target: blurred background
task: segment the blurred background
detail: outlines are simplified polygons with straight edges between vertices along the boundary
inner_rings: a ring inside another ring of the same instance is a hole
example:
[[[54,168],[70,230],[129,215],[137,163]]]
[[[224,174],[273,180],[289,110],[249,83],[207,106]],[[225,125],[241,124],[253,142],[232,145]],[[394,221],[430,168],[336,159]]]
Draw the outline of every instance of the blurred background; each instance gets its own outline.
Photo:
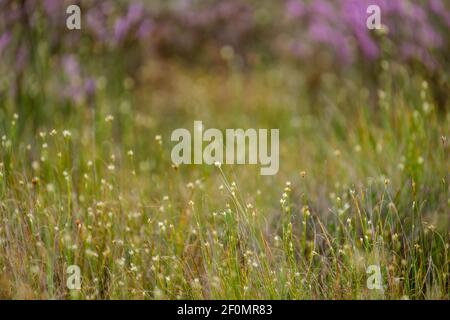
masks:
[[[124,80],[135,90],[144,87],[154,91],[170,82],[173,66],[191,69],[202,69],[211,74],[224,74],[237,71],[243,73],[283,63],[302,75],[311,99],[320,89],[325,76],[331,74],[336,75],[343,86],[350,76],[365,82],[367,89],[375,88],[380,80],[381,59],[400,63],[414,74],[419,73],[432,83],[433,96],[441,109],[448,105],[449,43],[450,12],[449,3],[441,0],[420,1],[412,0],[354,0],[334,1],[320,0],[246,1],[236,0],[218,1],[214,0],[124,1],[0,0],[0,67],[1,73],[0,94],[3,111],[6,104],[18,104],[20,116],[33,118],[35,127],[64,105],[79,106],[89,104],[99,89],[105,87],[117,93]],[[81,6],[82,30],[67,30],[66,25],[66,8],[72,3]],[[382,31],[368,30],[366,26],[367,6],[376,3],[381,9]]]
[[[71,130],[74,137],[74,168],[91,154],[84,149],[102,145],[100,157],[128,149],[137,150],[136,158],[146,175],[161,178],[161,165],[155,155],[160,153],[160,146],[153,143],[153,137],[162,136],[162,141],[168,141],[172,130],[181,127],[191,128],[193,120],[202,120],[206,127],[227,128],[281,128],[281,179],[291,176],[291,170],[298,170],[298,164],[333,184],[337,181],[351,183],[382,174],[403,177],[427,176],[417,159],[433,155],[431,146],[440,141],[431,132],[438,137],[448,135],[445,129],[448,120],[450,60],[450,16],[449,3],[441,0],[346,0],[342,1],[308,0],[259,1],[228,0],[114,1],[0,0],[0,127],[24,146],[31,144],[30,160],[38,158],[39,150],[33,141],[37,133],[55,128]],[[372,3],[381,8],[381,31],[366,28],[367,8]],[[66,7],[76,3],[81,9],[81,30],[68,30]],[[336,173],[336,166],[328,162],[327,172],[318,164],[336,153],[346,155],[339,160],[346,174]],[[169,142],[163,145],[164,161],[168,161],[171,147]],[[103,120],[108,117],[115,120],[112,127]],[[405,162],[405,170],[401,172],[396,167]],[[318,186],[323,182],[315,178],[312,183]],[[363,151],[355,158],[355,148]],[[415,148],[429,145],[427,151]]]
[[[0,125],[4,133],[12,132],[13,137],[24,146],[31,144],[30,161],[38,157],[39,151],[32,141],[38,132],[55,128],[72,130],[76,148],[75,167],[90,155],[82,150],[100,145],[106,158],[112,150],[134,149],[142,171],[160,179],[161,165],[155,157],[161,147],[150,142],[156,135],[167,141],[175,128],[192,126],[193,120],[202,120],[206,127],[281,128],[281,179],[290,176],[299,163],[333,185],[335,181],[354,183],[356,178],[363,180],[369,175],[398,175],[397,164],[406,162],[401,178],[427,176],[417,158],[433,157],[432,148],[421,150],[415,148],[440,142],[435,136],[446,136],[445,124],[448,119],[450,54],[450,4],[441,0],[420,1],[398,0],[350,0],[338,1],[316,0],[254,1],[228,0],[116,1],[0,0]],[[382,30],[369,30],[366,26],[368,4],[377,4],[381,10]],[[68,30],[66,7],[76,3],[81,9],[81,30]],[[336,165],[329,165],[326,173],[315,163],[345,152],[348,158],[340,157],[345,174],[336,173]],[[164,161],[169,160],[170,142],[163,147]],[[360,161],[354,157],[355,149],[362,150]],[[108,117],[115,120],[111,127],[103,120]]]

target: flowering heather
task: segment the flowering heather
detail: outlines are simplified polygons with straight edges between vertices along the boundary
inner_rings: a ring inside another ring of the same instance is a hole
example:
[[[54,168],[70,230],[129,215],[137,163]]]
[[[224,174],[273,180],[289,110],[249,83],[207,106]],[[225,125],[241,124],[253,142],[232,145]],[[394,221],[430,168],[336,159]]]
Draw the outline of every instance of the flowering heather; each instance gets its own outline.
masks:
[[[328,1],[324,0],[312,1],[307,4],[300,0],[288,0],[285,6],[285,15],[288,22],[286,27],[293,31],[291,36],[290,45],[293,54],[304,60],[312,58],[318,49],[316,46],[323,45],[331,50],[339,62],[349,65],[360,59],[371,61],[382,56],[383,44],[378,34],[366,27],[365,19],[367,15],[366,10],[369,5],[375,4],[380,7],[382,15],[382,24],[386,27],[384,31],[391,42],[392,50],[391,54],[396,56],[403,61],[418,60],[429,68],[443,67],[443,57],[448,54],[449,43],[446,34],[450,24],[450,9],[440,0],[428,1],[414,1],[400,0],[396,1],[374,0],[356,0]]]
[[[365,27],[366,7],[371,4],[379,5],[382,12],[382,22],[388,29],[388,35],[405,59],[414,58],[422,60],[427,64],[436,62],[431,52],[446,49],[447,42],[445,33],[450,24],[450,12],[447,4],[440,0],[424,1],[352,0],[336,1],[320,0],[314,1],[290,0],[271,5],[274,13],[285,10],[279,19],[272,19],[270,24],[261,24],[256,2],[226,1],[211,1],[206,4],[195,1],[170,1],[170,6],[165,6],[162,2],[151,6],[139,1],[120,2],[104,0],[96,2],[88,1],[81,1],[85,33],[92,35],[96,41],[115,46],[123,44],[125,39],[133,38],[144,43],[152,41],[154,47],[164,46],[176,53],[177,49],[188,46],[194,48],[202,43],[210,43],[218,45],[231,45],[238,51],[246,49],[248,42],[260,41],[267,49],[274,39],[261,36],[256,39],[251,39],[257,31],[263,35],[275,30],[282,32],[292,30],[294,53],[302,56],[307,53],[298,49],[300,45],[313,52],[316,45],[324,44],[334,51],[344,62],[351,63],[358,53],[352,50],[356,46],[365,59],[373,59],[379,56],[381,49],[375,35]],[[17,25],[24,29],[44,23],[44,28],[51,28],[56,21],[64,19],[64,2],[52,0],[38,1],[26,0],[24,6],[17,1],[3,0],[1,13],[3,34],[13,31],[19,32]],[[67,33],[63,30],[59,30],[59,35],[62,39]],[[268,30],[260,30],[261,25]]]

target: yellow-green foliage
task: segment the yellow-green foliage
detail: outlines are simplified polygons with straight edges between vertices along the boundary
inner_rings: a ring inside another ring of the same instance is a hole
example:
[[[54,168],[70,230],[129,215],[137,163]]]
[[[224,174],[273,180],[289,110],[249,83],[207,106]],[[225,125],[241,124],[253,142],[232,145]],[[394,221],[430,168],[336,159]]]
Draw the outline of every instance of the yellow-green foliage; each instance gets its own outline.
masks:
[[[94,101],[67,106],[47,97],[41,109],[6,98],[1,102],[0,119],[0,298],[114,299],[118,298],[147,299],[213,299],[258,298],[276,299],[449,298],[449,133],[449,115],[444,106],[435,105],[426,82],[404,70],[385,70],[378,87],[364,88],[359,81],[324,74],[319,92],[314,95],[308,91],[303,78],[290,67],[279,66],[246,73],[231,71],[212,74],[194,69],[174,68],[137,86],[128,78],[123,84],[102,77]],[[203,165],[173,167],[170,158],[172,130],[182,127],[190,128],[194,120],[201,120],[209,128],[280,128],[280,170],[276,176],[260,176],[258,166],[242,165],[216,167]],[[366,289],[367,267],[375,264],[381,267],[385,292]],[[82,273],[82,289],[70,292],[66,287],[66,267],[73,264],[80,266]]]

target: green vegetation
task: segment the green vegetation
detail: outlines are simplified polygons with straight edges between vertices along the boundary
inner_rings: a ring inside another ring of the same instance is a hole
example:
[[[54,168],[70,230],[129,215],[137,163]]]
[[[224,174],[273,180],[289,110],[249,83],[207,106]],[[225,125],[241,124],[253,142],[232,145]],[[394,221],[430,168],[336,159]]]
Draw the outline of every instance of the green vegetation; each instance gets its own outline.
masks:
[[[42,76],[26,78],[21,99],[2,97],[0,113],[0,298],[163,299],[357,299],[370,298],[449,299],[450,230],[449,141],[450,117],[447,106],[436,105],[426,81],[399,66],[384,62],[378,86],[364,88],[354,76],[326,74],[321,77],[320,91],[312,94],[303,75],[288,66],[281,65],[243,72],[232,68],[212,73],[199,69],[163,65],[156,63],[144,66],[151,76],[138,85],[130,78],[107,76],[96,79],[98,87],[94,96],[71,106],[51,97],[51,83],[42,79],[45,70],[35,71]],[[258,166],[244,165],[220,166],[197,165],[174,167],[170,159],[172,130],[182,127],[191,128],[193,120],[202,120],[206,127],[225,128],[280,128],[280,169],[276,176],[260,176]],[[366,289],[368,265],[380,265],[385,291]],[[81,267],[83,288],[71,291],[66,288],[66,267],[75,264]]]

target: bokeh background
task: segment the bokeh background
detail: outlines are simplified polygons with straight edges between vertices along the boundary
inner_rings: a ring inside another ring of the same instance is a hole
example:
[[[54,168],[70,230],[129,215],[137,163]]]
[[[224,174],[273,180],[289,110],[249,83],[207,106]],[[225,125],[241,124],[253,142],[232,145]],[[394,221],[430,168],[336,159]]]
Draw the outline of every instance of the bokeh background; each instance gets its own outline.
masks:
[[[41,0],[13,1],[3,0],[0,4],[0,46],[2,78],[1,100],[10,99],[28,99],[39,121],[53,113],[49,98],[44,108],[41,95],[51,96],[59,104],[83,105],[95,95],[103,79],[115,79],[107,86],[112,88],[124,79],[132,80],[135,88],[147,85],[159,85],[163,80],[158,76],[170,77],[172,71],[167,65],[177,64],[187,68],[201,68],[213,73],[221,74],[236,70],[244,72],[282,63],[305,75],[308,90],[315,94],[319,91],[322,76],[332,73],[343,80],[350,76],[361,78],[369,88],[380,82],[380,61],[384,59],[401,63],[414,73],[419,72],[433,83],[434,96],[442,107],[447,103],[449,59],[449,40],[450,14],[447,3],[441,0],[421,1],[346,0],[342,1],[242,1],[237,0],[221,1],[73,1]],[[79,4],[82,12],[82,31],[72,31],[65,28],[66,15],[65,10],[69,4]],[[366,9],[371,3],[381,7],[383,30],[378,32],[366,28]],[[22,110],[24,116],[30,112]]]

